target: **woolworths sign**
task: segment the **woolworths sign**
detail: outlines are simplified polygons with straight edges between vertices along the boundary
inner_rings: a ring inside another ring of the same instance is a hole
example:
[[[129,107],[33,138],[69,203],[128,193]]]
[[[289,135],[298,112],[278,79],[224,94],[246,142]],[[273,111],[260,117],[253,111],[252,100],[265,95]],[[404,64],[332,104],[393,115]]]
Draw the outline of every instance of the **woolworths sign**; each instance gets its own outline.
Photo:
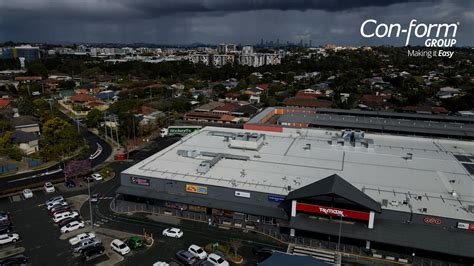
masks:
[[[170,135],[171,134],[189,134],[199,129],[200,128],[173,128],[171,127],[168,130]]]

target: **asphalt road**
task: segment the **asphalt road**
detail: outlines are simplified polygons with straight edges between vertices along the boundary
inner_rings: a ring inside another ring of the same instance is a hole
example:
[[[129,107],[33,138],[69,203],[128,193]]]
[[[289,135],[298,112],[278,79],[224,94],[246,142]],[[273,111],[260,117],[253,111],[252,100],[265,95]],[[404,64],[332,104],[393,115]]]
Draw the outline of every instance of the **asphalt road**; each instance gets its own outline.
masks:
[[[47,169],[38,171],[25,173],[6,177],[0,178],[0,187],[5,190],[10,189],[17,187],[24,187],[36,183],[49,181],[60,178],[64,177],[63,173],[61,172],[50,174],[48,173],[58,169],[59,166],[54,166]],[[88,143],[90,151],[88,156],[82,159],[88,159],[90,154],[94,154],[100,145],[103,151],[95,158],[91,160],[92,167],[96,166],[102,163],[109,157],[112,152],[112,147],[106,142],[96,135],[84,128],[80,128],[80,134]],[[72,123],[76,123],[69,119],[68,119]]]

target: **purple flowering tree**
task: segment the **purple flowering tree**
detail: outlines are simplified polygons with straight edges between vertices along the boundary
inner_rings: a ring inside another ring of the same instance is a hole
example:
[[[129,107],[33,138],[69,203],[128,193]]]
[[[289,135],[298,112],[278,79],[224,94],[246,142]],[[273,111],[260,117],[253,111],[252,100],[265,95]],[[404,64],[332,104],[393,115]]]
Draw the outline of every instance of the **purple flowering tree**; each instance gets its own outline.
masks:
[[[72,160],[65,166],[64,171],[65,179],[67,180],[68,179],[86,175],[90,173],[92,170],[91,166],[91,162],[88,160]]]

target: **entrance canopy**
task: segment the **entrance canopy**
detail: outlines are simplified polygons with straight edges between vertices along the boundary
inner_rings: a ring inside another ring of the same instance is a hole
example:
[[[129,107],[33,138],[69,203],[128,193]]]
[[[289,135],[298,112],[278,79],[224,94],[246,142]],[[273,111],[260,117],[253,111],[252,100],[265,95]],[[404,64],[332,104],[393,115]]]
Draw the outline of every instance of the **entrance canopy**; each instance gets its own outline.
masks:
[[[337,196],[369,210],[377,212],[381,212],[381,208],[380,204],[348,182],[338,175],[335,174],[300,188],[289,193],[286,199],[291,200],[295,200],[312,198],[320,196]]]

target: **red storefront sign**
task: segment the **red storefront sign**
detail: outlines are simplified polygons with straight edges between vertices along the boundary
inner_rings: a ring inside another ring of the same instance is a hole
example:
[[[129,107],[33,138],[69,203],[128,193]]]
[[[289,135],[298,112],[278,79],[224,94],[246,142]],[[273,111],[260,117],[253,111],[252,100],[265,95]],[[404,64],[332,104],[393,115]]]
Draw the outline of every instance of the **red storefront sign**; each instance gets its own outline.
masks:
[[[428,216],[423,218],[424,223],[429,224],[439,225],[442,224],[442,219],[440,218]]]
[[[360,220],[368,221],[369,219],[369,213],[365,212],[355,211],[350,210],[324,206],[308,204],[300,203],[296,203],[296,210],[305,212],[323,214],[323,215],[334,216],[353,219]]]

